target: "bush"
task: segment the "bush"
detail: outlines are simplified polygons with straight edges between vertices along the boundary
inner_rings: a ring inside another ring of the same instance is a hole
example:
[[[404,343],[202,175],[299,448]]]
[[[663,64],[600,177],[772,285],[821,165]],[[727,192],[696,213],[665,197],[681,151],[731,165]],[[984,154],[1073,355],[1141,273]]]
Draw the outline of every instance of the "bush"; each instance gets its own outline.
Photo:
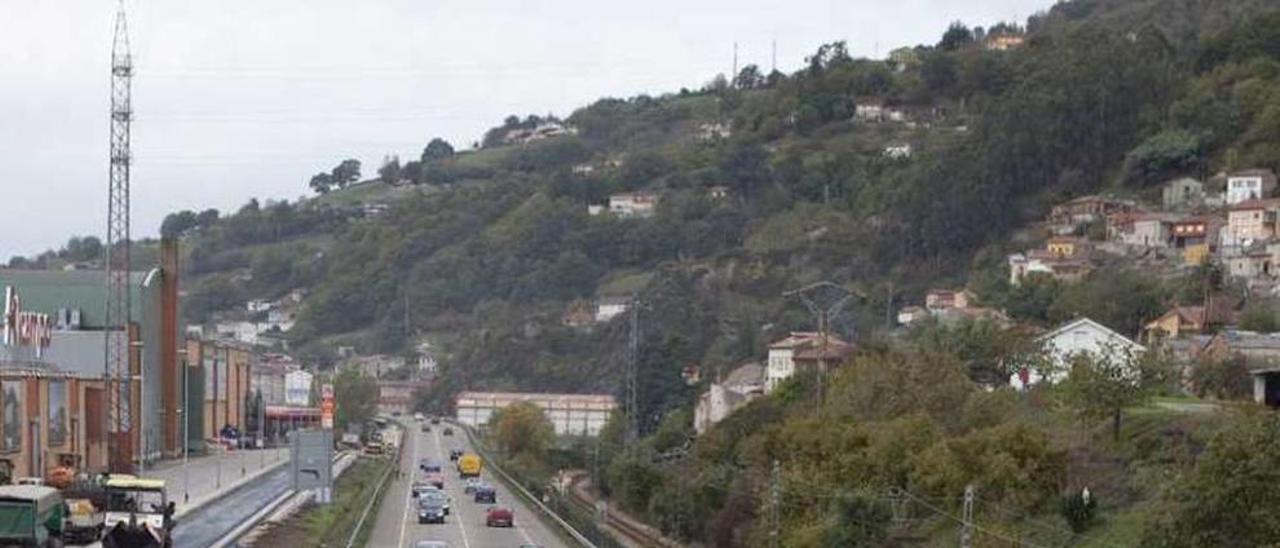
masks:
[[[1083,491],[1076,493],[1071,493],[1063,496],[1060,502],[1059,512],[1074,532],[1079,533],[1083,532],[1089,528],[1095,519],[1097,504],[1097,497]]]

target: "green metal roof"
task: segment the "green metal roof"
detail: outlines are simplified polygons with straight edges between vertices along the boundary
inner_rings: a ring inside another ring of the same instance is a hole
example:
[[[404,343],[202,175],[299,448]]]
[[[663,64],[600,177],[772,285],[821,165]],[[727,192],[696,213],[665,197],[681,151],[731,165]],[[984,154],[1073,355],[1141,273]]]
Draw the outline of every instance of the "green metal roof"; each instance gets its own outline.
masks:
[[[104,323],[106,296],[106,274],[100,270],[84,270],[64,271],[0,269],[0,288],[11,286],[17,289],[24,310],[55,315],[59,309],[80,309],[82,328],[102,328]],[[131,272],[131,306],[135,321],[140,320],[143,312],[143,292],[141,288],[148,272]]]

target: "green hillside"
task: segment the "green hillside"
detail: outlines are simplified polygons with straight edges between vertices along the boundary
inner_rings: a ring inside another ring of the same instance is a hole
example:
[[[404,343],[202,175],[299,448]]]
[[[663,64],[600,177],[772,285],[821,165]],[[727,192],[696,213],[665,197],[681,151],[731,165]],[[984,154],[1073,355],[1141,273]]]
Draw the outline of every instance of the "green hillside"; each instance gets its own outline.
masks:
[[[894,51],[888,61],[853,58],[839,42],[820,47],[796,72],[767,74],[750,65],[732,78],[664,95],[602,99],[563,118],[511,117],[485,135],[481,148],[463,151],[433,140],[418,158],[382,168],[381,179],[362,182],[346,167],[311,180],[326,192],[298,203],[251,204],[231,215],[179,213],[166,220],[166,233],[183,235],[189,251],[188,320],[302,287],[308,292],[289,342],[309,362],[329,366],[339,345],[367,353],[404,353],[424,338],[441,350],[441,376],[420,405],[442,412],[462,388],[620,393],[634,328],[637,344],[640,443],[623,443],[615,423],[597,480],[626,508],[680,537],[726,547],[767,543],[766,495],[775,460],[787,489],[779,521],[784,546],[926,545],[951,543],[963,486],[979,484],[984,546],[1021,539],[1032,545],[1231,545],[1204,519],[1195,535],[1185,534],[1195,489],[1216,484],[1197,458],[1230,468],[1239,448],[1276,448],[1241,432],[1233,414],[1189,415],[1158,406],[1135,405],[1115,440],[1102,414],[1076,412],[1071,393],[1028,398],[976,388],[1026,341],[980,326],[890,338],[892,310],[919,300],[927,288],[966,286],[1031,329],[1085,313],[1127,334],[1153,313],[1195,296],[1211,274],[1162,281],[1135,270],[1108,270],[1071,287],[1008,287],[1002,261],[1013,237],[1062,199],[1100,192],[1152,198],[1168,177],[1280,165],[1280,1],[1074,0],[1018,24],[978,29],[956,24],[937,43]],[[752,405],[688,445],[693,399],[717,373],[763,356],[766,344],[789,331],[815,327],[807,309],[783,293],[820,280],[832,280],[858,296],[832,329],[865,348],[853,364],[834,376],[824,405],[804,377]],[[578,306],[618,298],[633,298],[640,310],[588,327],[568,320]],[[626,191],[658,196],[653,215],[637,218],[588,212]],[[1103,518],[1077,523],[1064,519],[1066,498],[1087,486],[1099,494]],[[940,511],[912,507],[914,521],[903,526],[881,502],[892,489],[906,490]],[[1025,37],[1008,50],[985,47],[989,36]],[[1255,491],[1232,483],[1216,494],[1226,500]],[[1235,530],[1265,540],[1269,522]],[[680,372],[700,368],[702,384],[687,385]],[[518,137],[564,126],[525,143]],[[1275,428],[1254,416],[1240,423]]]

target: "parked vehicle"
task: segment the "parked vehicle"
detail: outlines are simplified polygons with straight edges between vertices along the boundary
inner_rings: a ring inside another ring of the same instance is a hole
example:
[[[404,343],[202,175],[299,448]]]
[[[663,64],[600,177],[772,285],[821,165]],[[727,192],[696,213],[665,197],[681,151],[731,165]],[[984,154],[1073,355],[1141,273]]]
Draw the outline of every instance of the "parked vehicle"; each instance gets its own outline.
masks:
[[[0,487],[0,545],[47,546],[51,547],[60,545],[64,516],[64,507],[62,495],[58,490],[51,487],[30,485],[9,485]]]
[[[425,497],[419,498],[418,513],[418,524],[436,523],[445,524],[445,512],[443,506],[438,503],[430,501]]]
[[[491,527],[513,527],[513,512],[510,508],[495,506],[488,509],[486,513],[486,526]]]
[[[461,477],[465,478],[470,477],[477,477],[481,474],[483,465],[480,457],[473,453],[466,453],[459,457],[457,464],[457,469]]]
[[[492,504],[496,504],[496,491],[493,487],[485,485],[487,486],[481,486],[474,491],[474,503]]]
[[[175,524],[173,518],[175,504],[167,500],[164,480],[144,479],[127,475],[113,475],[106,482],[108,505],[104,522],[105,532],[103,542],[104,548],[172,548],[171,534]]]

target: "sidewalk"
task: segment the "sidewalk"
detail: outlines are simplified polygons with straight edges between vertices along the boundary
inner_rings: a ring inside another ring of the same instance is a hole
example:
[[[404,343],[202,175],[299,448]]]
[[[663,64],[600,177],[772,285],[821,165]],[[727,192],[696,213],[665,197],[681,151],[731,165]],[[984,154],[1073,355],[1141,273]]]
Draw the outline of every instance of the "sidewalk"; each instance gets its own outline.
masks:
[[[165,480],[169,500],[176,502],[176,514],[180,516],[200,505],[289,460],[289,447],[270,449],[235,451],[204,456],[190,456],[185,473],[182,459],[162,461],[146,468],[139,476]]]

